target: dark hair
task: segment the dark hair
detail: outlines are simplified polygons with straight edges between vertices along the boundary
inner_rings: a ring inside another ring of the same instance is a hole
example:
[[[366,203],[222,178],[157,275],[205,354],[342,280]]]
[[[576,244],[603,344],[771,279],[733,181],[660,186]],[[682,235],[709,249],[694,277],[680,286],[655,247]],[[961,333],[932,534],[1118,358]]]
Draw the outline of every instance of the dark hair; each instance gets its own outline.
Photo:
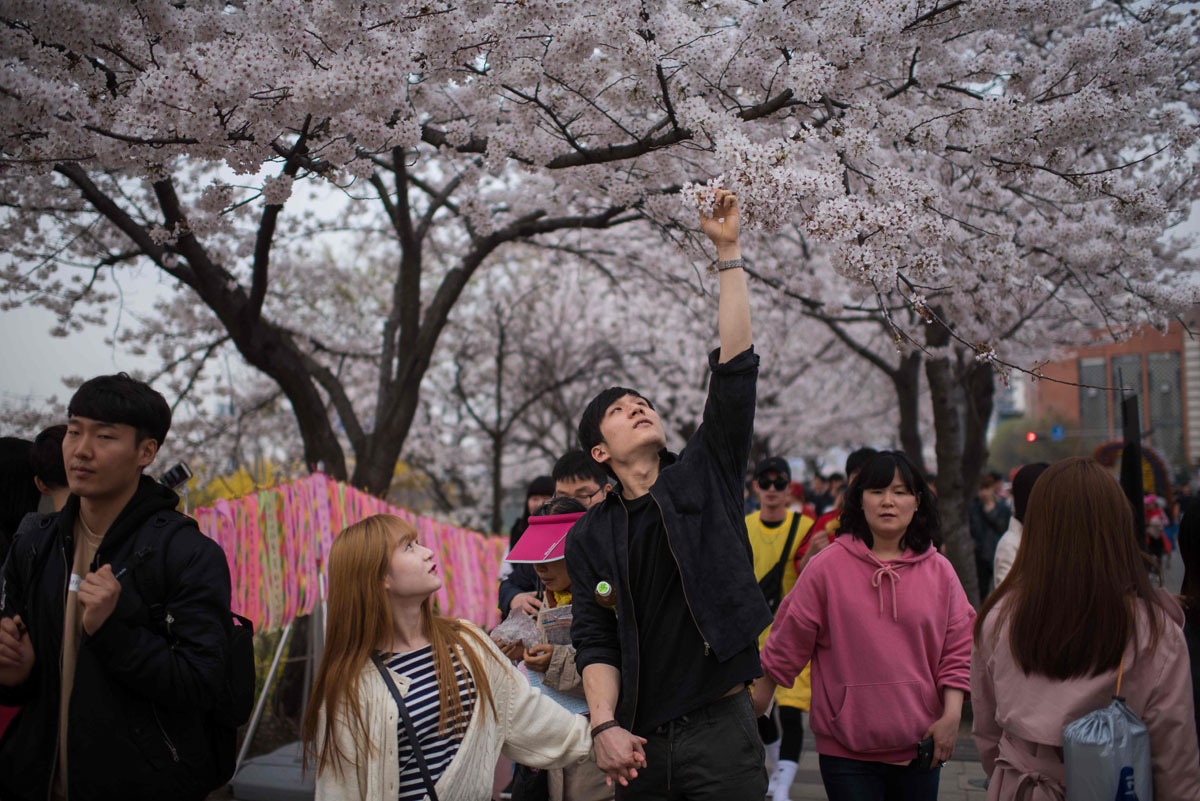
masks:
[[[1013,502],[1013,515],[1019,522],[1024,523],[1026,509],[1031,491],[1038,478],[1050,465],[1044,462],[1038,462],[1025,465],[1016,472],[1013,477],[1011,487]]]
[[[554,481],[550,476],[542,475],[533,479],[527,487],[526,497],[526,501],[531,497],[538,495],[550,497],[554,496]]]
[[[849,477],[859,470],[867,461],[878,453],[876,449],[869,447],[863,447],[852,452],[847,458],[845,464],[845,475]]]
[[[635,390],[630,388],[615,386],[602,391],[589,402],[584,411],[578,427],[578,438],[582,451],[590,456],[592,449],[603,441],[601,430],[601,423],[609,407],[623,397],[632,396],[643,400],[653,410],[653,403]],[[606,464],[603,468],[608,475],[614,475]]]
[[[1056,462],[1037,479],[1030,495],[1021,545],[1008,576],[985,601],[976,620],[975,638],[981,637],[984,619],[995,609],[1000,616],[993,630],[1008,621],[1008,643],[1015,661],[1028,674],[1034,673],[1058,680],[1097,675],[1117,668],[1127,647],[1137,632],[1139,600],[1149,613],[1149,646],[1152,651],[1163,627],[1162,604],[1148,577],[1147,564],[1134,531],[1133,510],[1118,481],[1091,458],[1075,457]]]
[[[33,472],[30,461],[32,442],[14,437],[2,437],[0,441],[0,550],[6,551],[9,540],[26,514],[37,511],[40,495],[33,481]],[[4,558],[4,553],[0,552],[0,561]]]
[[[1184,514],[1179,524],[1177,540],[1184,571],[1181,593],[1189,626],[1195,630],[1200,631],[1200,506],[1193,502]]]
[[[866,543],[868,547],[873,546],[873,536],[867,523],[862,504],[863,490],[868,489],[882,489],[890,486],[898,471],[903,484],[916,498],[918,503],[912,520],[901,541],[901,545],[919,553],[926,551],[936,539],[940,525],[936,496],[931,492],[921,472],[901,451],[881,451],[867,461],[845,493],[840,528]]]
[[[113,375],[98,376],[83,383],[74,394],[68,406],[68,417],[83,417],[111,424],[126,424],[135,428],[137,440],[152,439],[161,447],[170,428],[172,415],[170,407],[162,395],[144,382],[137,380],[123,372]]]
[[[558,497],[546,502],[534,512],[532,516],[543,516],[581,513],[587,511],[582,503],[575,499],[570,497]]]
[[[63,488],[68,486],[63,457],[62,445],[67,429],[65,423],[46,428],[38,434],[33,443],[30,458],[33,474],[49,488]]]
[[[587,453],[577,448],[564,453],[556,462],[552,470],[552,477],[555,483],[566,480],[594,480],[601,489],[612,481],[603,468]]]
[[[845,482],[846,478],[844,474],[836,472],[829,474],[827,481],[832,482]]]

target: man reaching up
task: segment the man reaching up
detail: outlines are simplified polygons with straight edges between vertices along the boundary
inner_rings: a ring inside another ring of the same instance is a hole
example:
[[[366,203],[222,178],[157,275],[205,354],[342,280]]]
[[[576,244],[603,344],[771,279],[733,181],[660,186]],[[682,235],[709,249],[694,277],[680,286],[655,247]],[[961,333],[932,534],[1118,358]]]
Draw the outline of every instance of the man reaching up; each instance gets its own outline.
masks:
[[[579,426],[580,444],[620,485],[576,523],[566,544],[566,565],[574,590],[573,640],[591,715],[597,765],[620,787],[620,798],[763,799],[767,786],[763,753],[746,685],[761,674],[756,638],[772,618],[755,579],[743,514],[743,482],[750,446],[755,406],[758,357],[753,351],[748,293],[738,239],[739,223],[736,197],[721,190],[712,217],[702,217],[702,229],[717,248],[720,289],[718,320],[720,348],[708,357],[712,373],[702,423],[678,458],[666,452],[664,427],[651,402],[634,389],[614,387],[601,392],[586,408]]]

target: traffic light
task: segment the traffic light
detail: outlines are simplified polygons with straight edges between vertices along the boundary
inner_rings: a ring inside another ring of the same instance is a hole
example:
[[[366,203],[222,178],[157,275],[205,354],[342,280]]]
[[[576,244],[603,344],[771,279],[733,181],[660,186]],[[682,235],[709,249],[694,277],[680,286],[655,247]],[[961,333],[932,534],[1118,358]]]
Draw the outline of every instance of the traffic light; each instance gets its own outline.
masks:
[[[1037,433],[1033,431],[1029,431],[1026,435],[1026,441],[1030,443],[1036,442],[1038,437]]]

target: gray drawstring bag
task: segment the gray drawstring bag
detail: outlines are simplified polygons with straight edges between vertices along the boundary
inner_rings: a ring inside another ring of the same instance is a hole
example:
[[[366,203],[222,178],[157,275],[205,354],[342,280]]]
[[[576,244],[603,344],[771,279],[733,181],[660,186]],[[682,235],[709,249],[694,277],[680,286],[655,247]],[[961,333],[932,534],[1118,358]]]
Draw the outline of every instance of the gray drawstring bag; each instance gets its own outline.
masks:
[[[1125,704],[1120,692],[1124,661],[1123,657],[1118,674],[1116,694],[1111,705],[1088,714],[1069,724],[1063,732],[1066,785],[1066,801],[1153,801],[1153,784],[1149,735],[1145,724]]]

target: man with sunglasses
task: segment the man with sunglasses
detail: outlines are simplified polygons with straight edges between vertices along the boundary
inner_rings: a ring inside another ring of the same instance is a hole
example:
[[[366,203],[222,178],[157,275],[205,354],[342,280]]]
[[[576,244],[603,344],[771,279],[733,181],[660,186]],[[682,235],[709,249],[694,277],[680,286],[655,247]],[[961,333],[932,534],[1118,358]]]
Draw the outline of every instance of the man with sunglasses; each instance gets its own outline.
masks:
[[[752,490],[761,508],[745,517],[747,532],[753,553],[755,578],[773,612],[796,582],[798,575],[796,567],[797,555],[807,547],[814,519],[789,510],[791,473],[789,463],[779,456],[762,459],[755,468]],[[773,711],[758,719],[759,731],[768,756],[769,790],[773,799],[786,799],[797,769],[803,741],[803,711],[809,708],[810,694],[806,671],[791,688],[783,688],[777,693],[778,715]],[[770,630],[768,625],[761,633],[759,640],[760,650]]]

